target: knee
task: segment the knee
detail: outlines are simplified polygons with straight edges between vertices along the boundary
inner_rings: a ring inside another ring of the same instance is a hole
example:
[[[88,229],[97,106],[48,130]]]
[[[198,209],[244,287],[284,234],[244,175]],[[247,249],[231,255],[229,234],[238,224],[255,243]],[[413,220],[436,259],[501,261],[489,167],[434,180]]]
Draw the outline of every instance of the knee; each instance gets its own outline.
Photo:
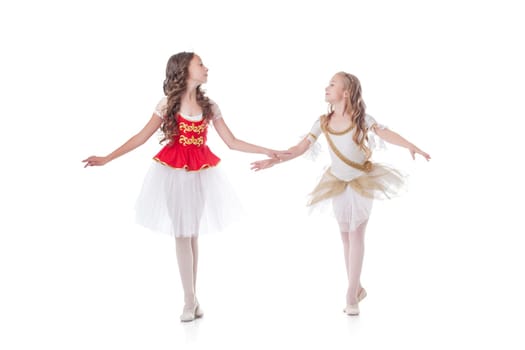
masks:
[[[349,244],[352,245],[363,245],[364,243],[364,231],[357,230],[349,233],[348,238],[349,236]]]
[[[189,237],[178,237],[174,240],[176,240],[176,244],[178,247],[191,246],[192,239]]]

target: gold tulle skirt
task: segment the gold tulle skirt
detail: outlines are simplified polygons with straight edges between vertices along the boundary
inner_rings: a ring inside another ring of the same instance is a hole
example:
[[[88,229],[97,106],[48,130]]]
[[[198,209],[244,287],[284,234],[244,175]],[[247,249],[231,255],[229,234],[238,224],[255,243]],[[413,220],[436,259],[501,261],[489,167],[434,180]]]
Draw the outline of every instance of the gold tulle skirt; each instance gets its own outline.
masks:
[[[313,205],[319,202],[336,196],[344,192],[348,186],[358,194],[364,197],[374,199],[389,199],[398,195],[401,191],[405,183],[405,176],[397,170],[382,164],[374,163],[369,171],[360,176],[349,181],[343,181],[333,175],[330,168],[326,170],[320,181],[313,191],[309,194],[308,206]]]
[[[344,181],[337,178],[331,173],[330,168],[326,170],[318,184],[315,188],[309,195],[307,205],[314,211],[323,211],[326,207],[325,203],[331,204],[334,215],[339,224],[341,231],[347,232],[355,230],[362,224],[368,220],[372,209],[373,199],[388,199],[399,195],[404,187],[406,177],[397,170],[382,164],[372,164],[371,170],[356,178],[350,181]]]

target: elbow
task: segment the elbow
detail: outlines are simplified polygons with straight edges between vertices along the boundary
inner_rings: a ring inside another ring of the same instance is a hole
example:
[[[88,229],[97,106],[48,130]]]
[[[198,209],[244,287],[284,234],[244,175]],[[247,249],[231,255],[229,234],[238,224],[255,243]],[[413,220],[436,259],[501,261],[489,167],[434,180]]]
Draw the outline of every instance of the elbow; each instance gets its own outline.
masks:
[[[136,143],[137,147],[142,146],[144,143],[145,145],[145,143],[147,139],[139,137],[136,138]]]
[[[143,137],[140,133],[138,134],[136,134],[133,138],[133,143],[134,148],[142,146],[146,142],[148,138],[147,137]]]
[[[235,151],[239,149],[238,146],[237,142],[236,142],[237,140],[235,139],[231,139],[233,140],[230,140],[226,142],[225,142],[227,146],[230,150],[235,150]]]

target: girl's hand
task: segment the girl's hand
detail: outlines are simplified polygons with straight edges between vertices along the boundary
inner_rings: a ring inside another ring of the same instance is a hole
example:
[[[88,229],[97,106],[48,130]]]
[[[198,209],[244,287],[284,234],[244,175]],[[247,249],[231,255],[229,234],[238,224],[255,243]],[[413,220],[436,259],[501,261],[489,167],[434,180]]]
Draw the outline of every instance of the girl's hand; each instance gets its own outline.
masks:
[[[251,170],[260,171],[258,170],[266,169],[271,167],[275,164],[279,163],[281,161],[277,158],[269,158],[271,159],[267,159],[258,161],[251,163]]]
[[[101,166],[107,163],[108,161],[106,157],[103,157],[91,156],[81,162],[86,162],[84,168],[90,166]]]
[[[428,162],[431,158],[430,155],[425,152],[424,152],[414,145],[411,145],[408,149],[411,154],[412,158],[415,159],[415,155],[416,153],[422,155]]]
[[[283,159],[287,157],[285,156],[290,156],[292,152],[288,151],[279,151],[271,149],[269,149],[264,153],[270,158],[274,158]]]

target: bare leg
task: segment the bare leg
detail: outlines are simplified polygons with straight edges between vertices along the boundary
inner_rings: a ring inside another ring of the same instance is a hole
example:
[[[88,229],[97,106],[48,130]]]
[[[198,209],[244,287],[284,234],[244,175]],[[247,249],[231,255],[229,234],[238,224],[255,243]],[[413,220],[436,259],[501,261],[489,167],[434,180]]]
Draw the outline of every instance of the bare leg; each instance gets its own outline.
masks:
[[[194,266],[195,263],[193,254],[192,243],[192,238],[176,238],[176,253],[181,281],[184,293],[184,302],[185,304],[181,320],[186,321],[191,321],[194,317],[196,303],[195,298]]]

